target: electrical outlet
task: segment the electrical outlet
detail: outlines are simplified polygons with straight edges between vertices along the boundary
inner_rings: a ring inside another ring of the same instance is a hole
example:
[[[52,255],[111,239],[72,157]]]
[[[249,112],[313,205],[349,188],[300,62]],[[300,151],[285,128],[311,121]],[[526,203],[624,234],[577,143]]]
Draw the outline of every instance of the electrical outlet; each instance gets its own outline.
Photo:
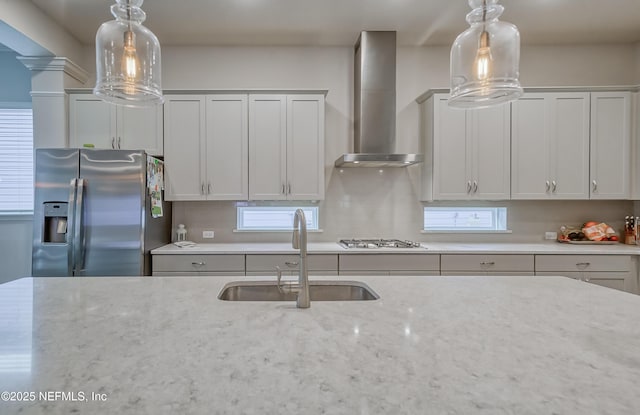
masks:
[[[548,240],[553,240],[557,239],[557,232],[545,232],[545,239]]]
[[[202,234],[202,238],[205,239],[213,239],[214,237],[214,231],[210,230],[212,231],[203,231]]]

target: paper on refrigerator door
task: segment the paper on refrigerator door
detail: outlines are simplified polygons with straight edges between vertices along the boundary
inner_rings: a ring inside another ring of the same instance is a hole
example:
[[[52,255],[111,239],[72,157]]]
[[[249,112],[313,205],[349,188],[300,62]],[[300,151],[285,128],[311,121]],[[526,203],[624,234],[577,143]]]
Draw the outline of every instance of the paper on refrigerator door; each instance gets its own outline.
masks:
[[[162,195],[162,191],[164,188],[164,162],[153,157],[147,156],[147,186],[150,194],[151,214],[153,218],[163,217]]]

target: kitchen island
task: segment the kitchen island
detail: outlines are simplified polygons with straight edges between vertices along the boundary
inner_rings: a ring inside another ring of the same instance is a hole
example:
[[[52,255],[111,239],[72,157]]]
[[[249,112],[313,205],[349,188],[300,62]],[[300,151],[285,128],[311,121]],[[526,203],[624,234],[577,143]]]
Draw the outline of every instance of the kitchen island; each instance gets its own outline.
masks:
[[[381,297],[374,301],[312,302],[310,309],[297,309],[294,302],[228,302],[215,298],[227,282],[255,277],[26,278],[0,285],[0,391],[6,391],[0,403],[0,414],[218,414],[298,414],[302,413],[361,414],[640,414],[640,297],[562,277],[476,277],[364,276],[353,278],[365,283]]]

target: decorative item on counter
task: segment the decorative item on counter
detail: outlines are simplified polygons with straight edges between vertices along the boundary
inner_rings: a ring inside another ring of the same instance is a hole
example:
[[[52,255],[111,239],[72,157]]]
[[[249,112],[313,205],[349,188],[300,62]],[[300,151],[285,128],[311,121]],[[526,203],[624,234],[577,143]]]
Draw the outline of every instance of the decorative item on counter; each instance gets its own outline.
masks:
[[[561,226],[558,241],[559,242],[591,244],[613,244],[618,242],[619,238],[616,234],[615,230],[604,222],[600,223],[593,221],[583,223],[582,226]]]
[[[187,231],[184,224],[179,224],[176,233],[177,241],[179,242],[188,240],[187,239]]]
[[[638,217],[630,216],[625,216],[625,244],[633,245],[637,244],[638,239],[637,235],[638,221]]]

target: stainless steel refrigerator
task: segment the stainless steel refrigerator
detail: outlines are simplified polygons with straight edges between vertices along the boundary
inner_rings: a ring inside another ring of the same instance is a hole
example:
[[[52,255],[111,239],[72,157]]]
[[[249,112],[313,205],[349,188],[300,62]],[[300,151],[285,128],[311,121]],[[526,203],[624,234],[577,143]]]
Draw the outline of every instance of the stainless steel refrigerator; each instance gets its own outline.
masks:
[[[171,232],[171,204],[164,201],[162,216],[151,215],[150,197],[147,184],[147,156],[144,151],[130,150],[58,149],[35,149],[34,233],[32,261],[32,276],[104,276],[151,275],[150,250],[170,242]]]

